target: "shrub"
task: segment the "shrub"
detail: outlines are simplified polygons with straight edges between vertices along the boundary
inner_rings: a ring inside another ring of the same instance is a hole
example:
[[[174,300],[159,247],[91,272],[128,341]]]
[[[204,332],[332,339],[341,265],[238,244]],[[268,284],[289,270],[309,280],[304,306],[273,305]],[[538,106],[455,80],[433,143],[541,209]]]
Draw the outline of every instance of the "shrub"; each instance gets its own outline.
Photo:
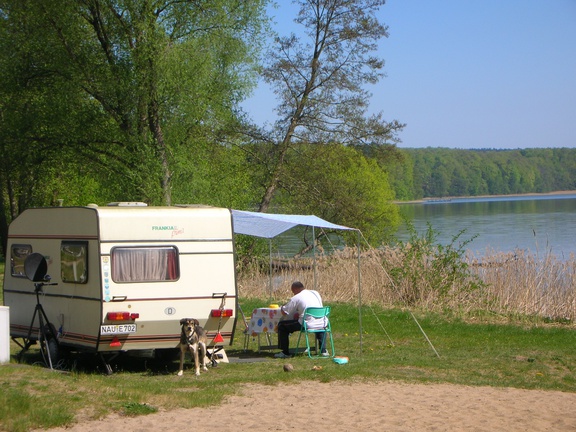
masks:
[[[412,225],[408,224],[410,239],[406,242],[400,242],[398,246],[401,257],[399,265],[391,268],[389,272],[402,302],[408,306],[422,306],[433,309],[439,306],[446,308],[461,308],[470,300],[474,293],[486,285],[472,272],[466,259],[466,247],[474,238],[460,241],[466,230],[463,230],[453,237],[448,245],[437,244],[438,233],[428,224],[427,230],[421,237]]]

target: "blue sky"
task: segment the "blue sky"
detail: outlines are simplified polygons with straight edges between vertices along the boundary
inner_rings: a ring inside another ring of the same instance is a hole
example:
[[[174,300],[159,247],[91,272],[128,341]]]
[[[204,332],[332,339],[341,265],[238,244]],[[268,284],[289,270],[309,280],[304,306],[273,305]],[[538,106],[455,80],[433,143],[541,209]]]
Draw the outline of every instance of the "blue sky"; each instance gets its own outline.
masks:
[[[373,93],[370,105],[370,111],[382,112],[387,120],[395,119],[408,125],[399,136],[402,141],[398,147],[491,148],[504,149],[547,147],[576,147],[576,0],[388,0],[378,13],[379,19],[389,27],[389,36],[380,42],[379,55],[386,61],[385,72],[387,76],[369,90]],[[275,96],[264,85],[260,85],[252,96],[243,107],[257,124],[274,121]],[[275,29],[282,34],[298,29],[292,21],[295,9],[289,6],[287,0],[281,0],[281,8],[271,11],[276,21]]]

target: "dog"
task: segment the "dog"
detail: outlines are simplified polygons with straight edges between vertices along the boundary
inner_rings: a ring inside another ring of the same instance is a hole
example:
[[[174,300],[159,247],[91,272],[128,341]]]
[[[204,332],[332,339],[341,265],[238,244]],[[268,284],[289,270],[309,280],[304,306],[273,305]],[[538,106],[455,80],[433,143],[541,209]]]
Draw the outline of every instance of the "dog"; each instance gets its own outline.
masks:
[[[180,365],[178,373],[178,377],[183,375],[183,366],[186,352],[190,351],[192,358],[193,356],[195,367],[195,375],[200,376],[200,366],[205,371],[207,371],[206,363],[207,351],[207,338],[205,330],[200,326],[198,320],[191,318],[184,318],[180,320],[180,322],[182,328],[180,341],[179,345],[180,349]]]

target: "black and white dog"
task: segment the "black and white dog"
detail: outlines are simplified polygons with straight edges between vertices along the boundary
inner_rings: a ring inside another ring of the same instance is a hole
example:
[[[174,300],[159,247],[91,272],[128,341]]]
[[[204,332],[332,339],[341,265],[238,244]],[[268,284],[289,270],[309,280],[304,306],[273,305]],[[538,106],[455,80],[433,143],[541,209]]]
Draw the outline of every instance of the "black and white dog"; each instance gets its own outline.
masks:
[[[182,328],[180,342],[180,365],[178,375],[179,376],[183,375],[183,368],[185,355],[188,350],[190,352],[195,364],[195,375],[200,376],[200,365],[204,371],[207,371],[206,362],[207,348],[206,350],[207,338],[205,331],[199,324],[198,320],[191,318],[184,318],[180,320],[180,322]]]

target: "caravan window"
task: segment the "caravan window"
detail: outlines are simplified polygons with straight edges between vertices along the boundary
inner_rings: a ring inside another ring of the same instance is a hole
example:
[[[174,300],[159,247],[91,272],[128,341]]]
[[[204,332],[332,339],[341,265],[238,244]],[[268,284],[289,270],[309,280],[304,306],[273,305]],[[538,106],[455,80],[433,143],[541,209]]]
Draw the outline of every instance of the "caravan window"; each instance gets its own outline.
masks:
[[[63,241],[61,244],[61,278],[63,282],[74,283],[87,283],[88,279],[88,265],[87,258],[88,242],[71,241]]]
[[[179,277],[178,255],[176,247],[122,247],[111,250],[111,260],[112,280],[115,282],[139,282],[170,281],[177,280]]]
[[[11,248],[11,258],[10,262],[11,268],[11,275],[15,277],[26,277],[24,265],[25,260],[32,252],[32,245],[14,244]]]

